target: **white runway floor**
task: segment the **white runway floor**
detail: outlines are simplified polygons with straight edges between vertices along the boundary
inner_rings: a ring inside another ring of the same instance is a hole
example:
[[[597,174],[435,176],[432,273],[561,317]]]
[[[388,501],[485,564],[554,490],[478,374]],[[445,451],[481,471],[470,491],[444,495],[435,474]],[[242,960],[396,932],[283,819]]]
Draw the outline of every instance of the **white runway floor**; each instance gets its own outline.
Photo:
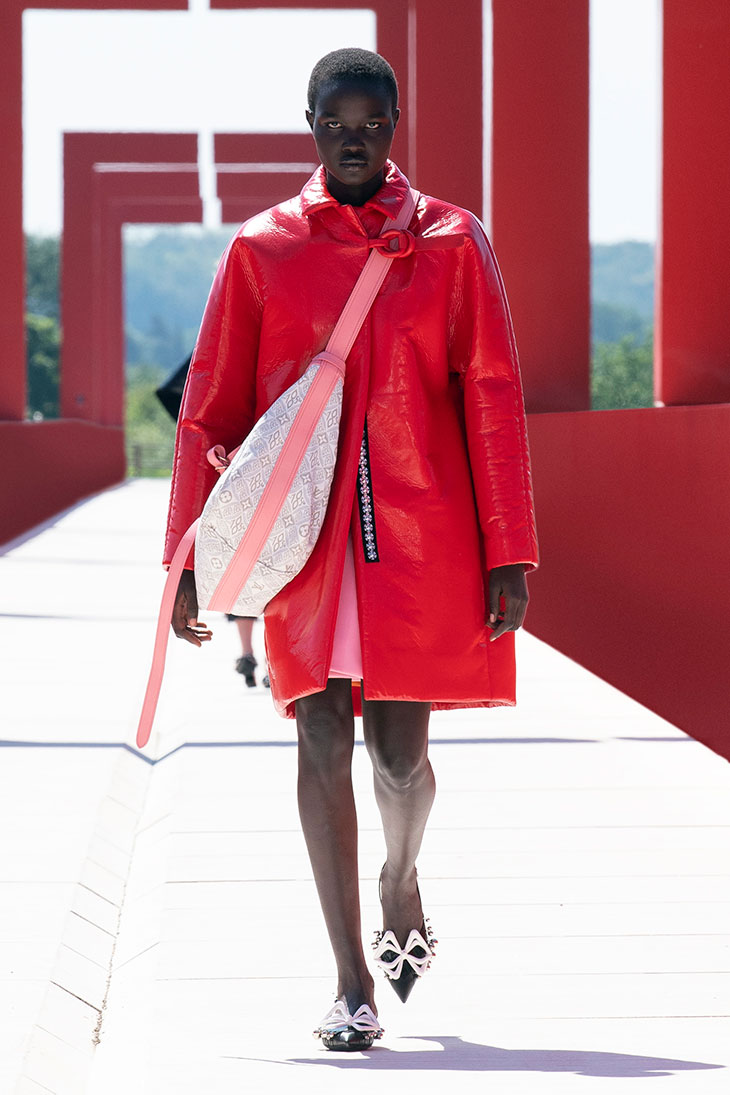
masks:
[[[123,1095],[230,1095],[238,1091],[355,1092],[549,1093],[646,1092],[698,1095],[730,1091],[730,769],[725,761],[528,634],[519,635],[520,701],[518,708],[433,715],[431,753],[439,789],[419,866],[424,903],[440,942],[434,966],[404,1008],[382,978],[376,980],[385,1040],[368,1054],[327,1054],[309,1034],[332,1001],[336,981],[295,810],[295,726],[276,717],[265,689],[248,690],[232,668],[237,654],[235,627],[219,619],[213,644],[201,651],[173,642],[152,757],[140,758],[131,746],[145,680],[162,580],[159,558],[168,484],[139,480],[92,499],[0,557],[0,647],[4,720],[0,754],[0,1094]],[[363,920],[366,940],[379,925],[376,878],[384,855],[364,748],[356,748],[354,764],[360,823]]]

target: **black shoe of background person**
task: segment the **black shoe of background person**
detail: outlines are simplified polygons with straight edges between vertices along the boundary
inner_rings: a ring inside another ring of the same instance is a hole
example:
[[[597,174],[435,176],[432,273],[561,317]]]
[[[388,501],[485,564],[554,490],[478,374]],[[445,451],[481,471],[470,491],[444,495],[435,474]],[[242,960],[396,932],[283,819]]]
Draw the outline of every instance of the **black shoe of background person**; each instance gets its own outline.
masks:
[[[256,686],[254,671],[258,663],[252,655],[243,655],[237,659],[235,668],[238,673],[244,676],[246,685],[250,688]]]

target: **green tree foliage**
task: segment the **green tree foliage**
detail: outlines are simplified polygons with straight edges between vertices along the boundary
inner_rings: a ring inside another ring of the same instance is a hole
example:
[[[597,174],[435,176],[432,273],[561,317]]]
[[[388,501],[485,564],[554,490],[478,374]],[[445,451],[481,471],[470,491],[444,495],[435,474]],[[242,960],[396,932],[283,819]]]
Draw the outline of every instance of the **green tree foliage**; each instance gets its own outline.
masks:
[[[654,296],[654,248],[652,244],[632,241],[609,245],[593,244],[591,251],[592,341],[593,351],[591,384],[592,408],[597,409],[649,407],[653,405],[653,360],[652,331]]]
[[[136,365],[128,369],[125,409],[126,443],[129,475],[163,476],[171,473],[175,433],[175,424],[154,393],[166,374],[158,366]]]
[[[59,275],[60,245],[58,237],[25,236],[26,286],[26,312],[59,320]]]
[[[27,313],[25,318],[26,340],[27,382],[27,417],[57,418],[59,411],[59,373],[58,369],[60,341],[59,325],[53,317]]]
[[[650,334],[640,341],[631,336],[626,336],[616,343],[599,343],[594,347],[591,387],[592,409],[606,409],[651,407],[653,403],[653,340]]]
[[[59,412],[58,402],[60,334],[58,322],[59,314],[59,239],[52,237],[26,236],[26,314],[25,318],[27,383],[27,416],[31,417],[56,418]]]

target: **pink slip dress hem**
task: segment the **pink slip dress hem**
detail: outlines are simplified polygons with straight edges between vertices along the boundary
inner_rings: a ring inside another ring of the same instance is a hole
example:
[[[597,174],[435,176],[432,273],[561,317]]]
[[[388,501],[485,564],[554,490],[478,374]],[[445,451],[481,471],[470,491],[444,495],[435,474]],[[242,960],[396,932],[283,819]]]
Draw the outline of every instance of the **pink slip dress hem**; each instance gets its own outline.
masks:
[[[353,551],[351,537],[348,537],[340,597],[336,622],[332,658],[329,673],[329,678],[343,678],[361,681],[363,673],[357,598]]]

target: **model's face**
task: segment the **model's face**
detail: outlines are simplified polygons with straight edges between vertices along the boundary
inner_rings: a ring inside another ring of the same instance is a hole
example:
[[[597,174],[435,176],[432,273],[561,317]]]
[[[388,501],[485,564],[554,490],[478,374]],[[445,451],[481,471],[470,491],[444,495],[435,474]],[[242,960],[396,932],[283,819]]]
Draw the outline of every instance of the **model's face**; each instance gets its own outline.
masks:
[[[381,176],[389,155],[399,114],[398,110],[393,110],[392,99],[387,90],[376,83],[358,81],[325,85],[320,92],[313,112],[307,110],[307,118],[313,133],[318,153],[329,179],[333,178],[346,188],[359,188]]]

